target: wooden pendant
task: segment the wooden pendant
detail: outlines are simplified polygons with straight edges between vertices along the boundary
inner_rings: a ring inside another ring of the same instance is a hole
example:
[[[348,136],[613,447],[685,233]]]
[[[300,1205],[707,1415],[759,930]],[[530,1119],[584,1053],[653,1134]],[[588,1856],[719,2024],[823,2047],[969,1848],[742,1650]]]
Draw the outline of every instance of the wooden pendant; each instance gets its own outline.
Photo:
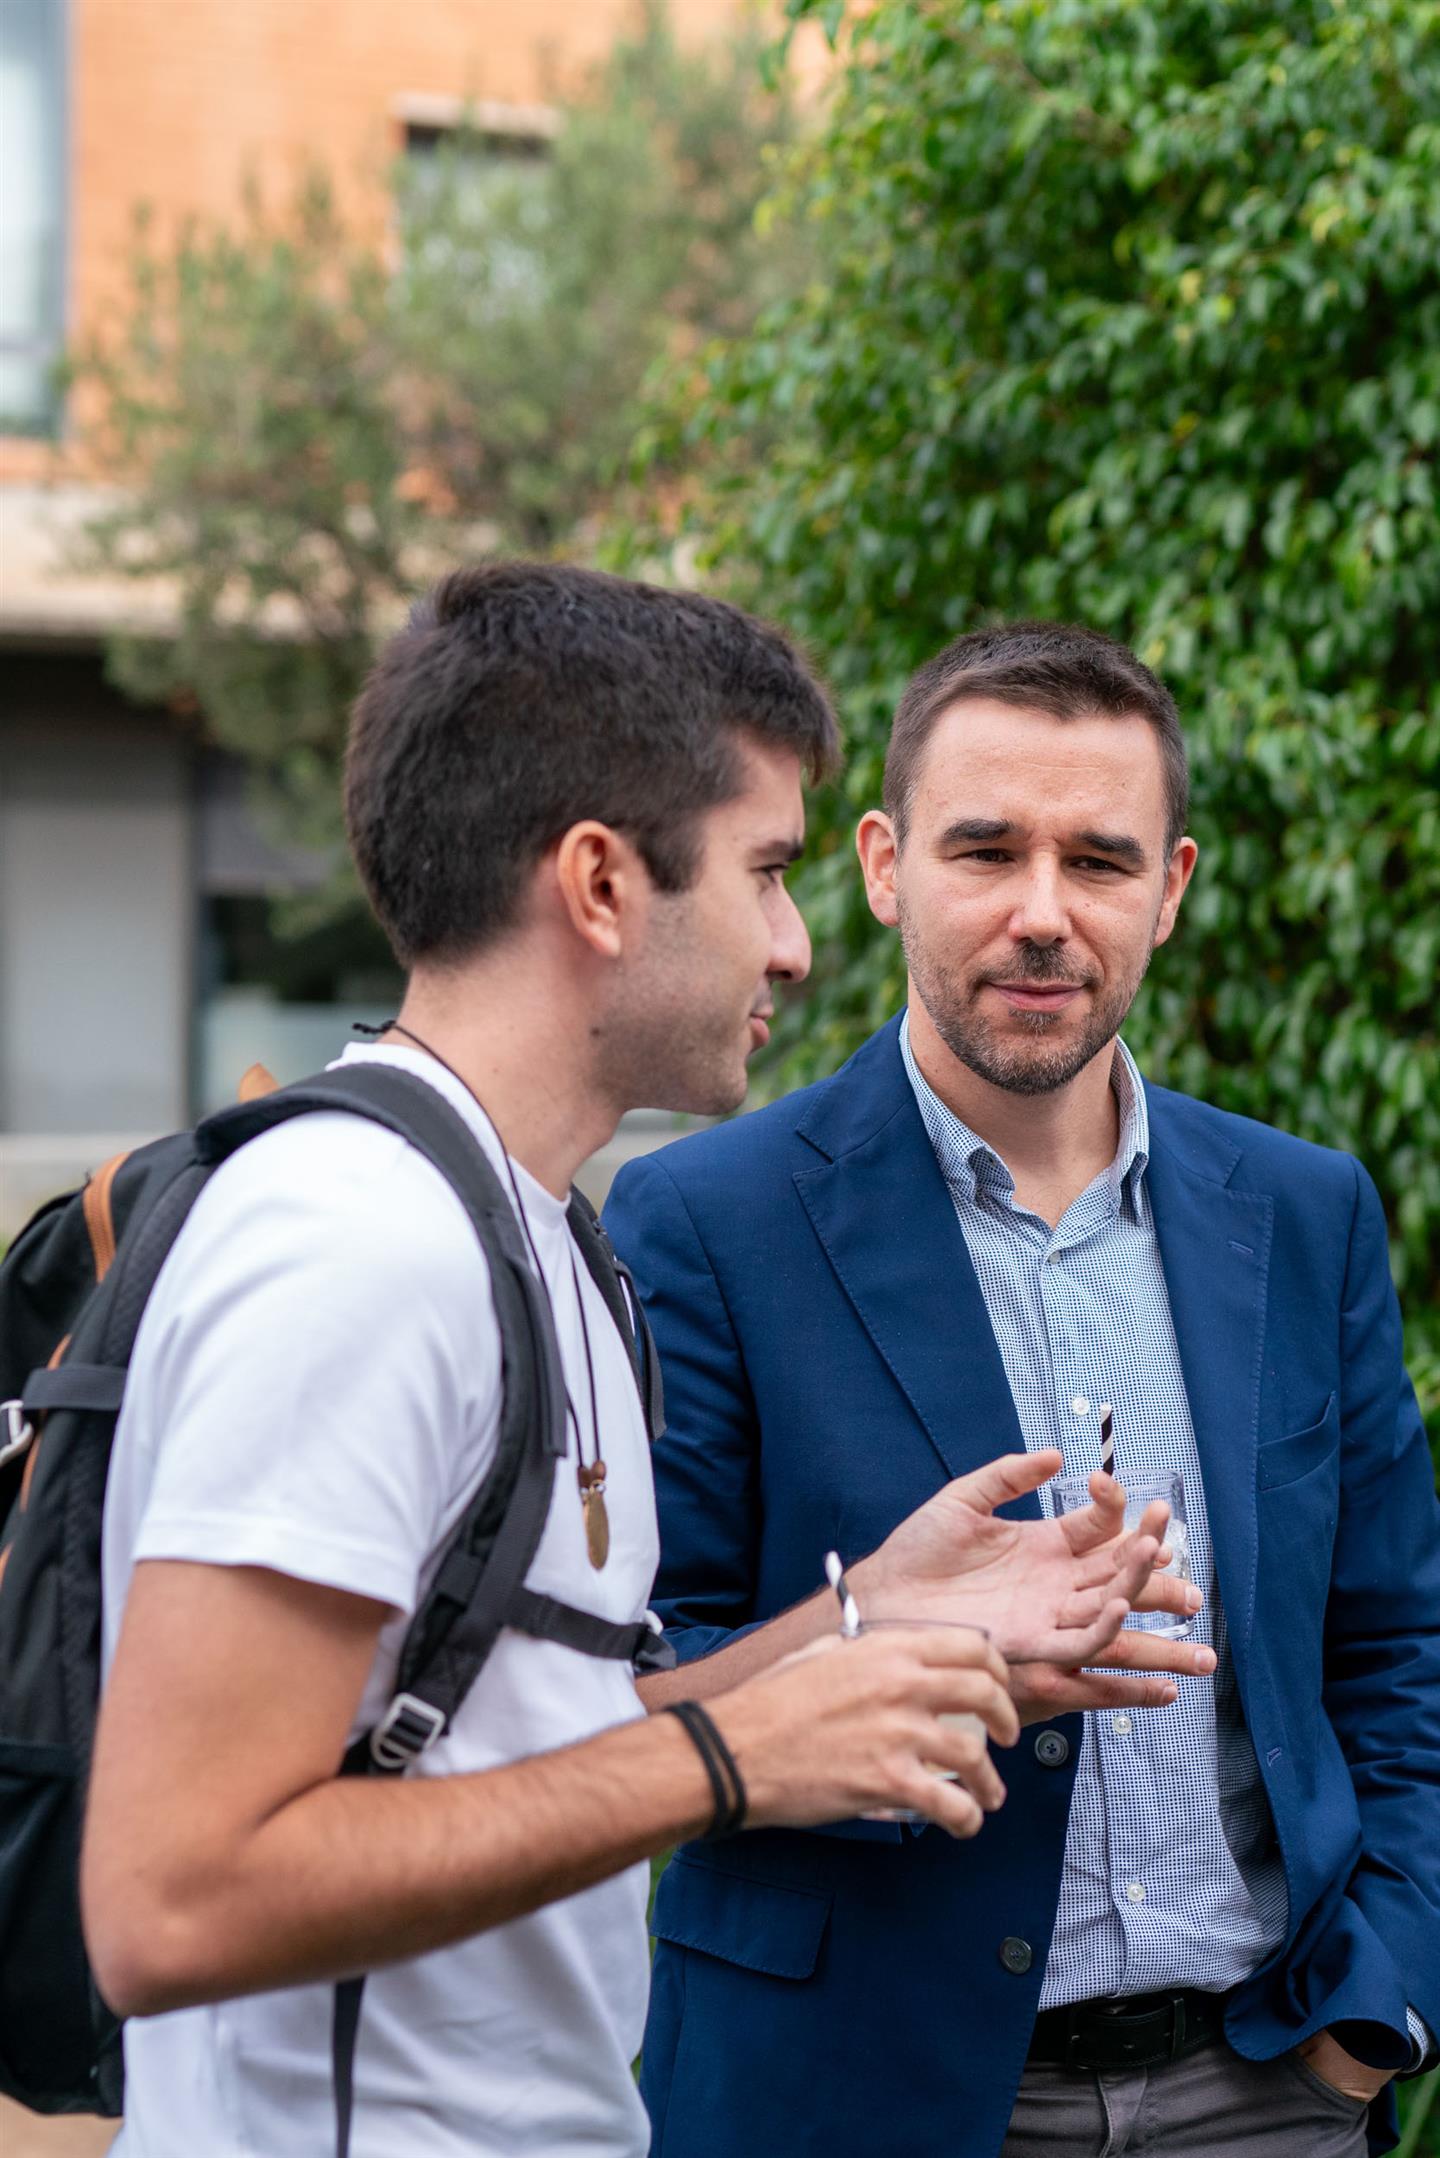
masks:
[[[610,1530],[604,1494],[606,1470],[602,1459],[592,1464],[578,1466],[578,1478],[582,1501],[587,1552],[592,1569],[599,1570],[605,1566],[610,1550]]]

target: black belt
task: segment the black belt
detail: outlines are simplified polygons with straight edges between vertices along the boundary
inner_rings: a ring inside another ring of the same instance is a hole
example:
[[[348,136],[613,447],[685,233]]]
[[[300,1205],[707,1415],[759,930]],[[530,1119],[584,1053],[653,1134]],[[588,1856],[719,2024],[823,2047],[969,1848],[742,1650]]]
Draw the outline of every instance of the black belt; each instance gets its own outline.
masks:
[[[1147,2068],[1178,2059],[1223,2036],[1224,2011],[1228,1995],[1187,1989],[1115,1999],[1097,1999],[1045,2010],[1037,2017],[1028,2056],[1031,2062],[1054,2063],[1075,2070],[1111,2070]]]

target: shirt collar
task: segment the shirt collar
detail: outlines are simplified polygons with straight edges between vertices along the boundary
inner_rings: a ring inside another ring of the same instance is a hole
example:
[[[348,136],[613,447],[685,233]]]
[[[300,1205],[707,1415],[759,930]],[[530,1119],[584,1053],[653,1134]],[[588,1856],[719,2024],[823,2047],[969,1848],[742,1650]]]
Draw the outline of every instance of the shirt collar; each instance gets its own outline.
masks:
[[[917,1066],[910,1039],[910,1021],[908,1009],[901,1022],[900,1043],[905,1069],[941,1172],[955,1197],[973,1202],[980,1189],[1003,1200],[1013,1199],[1014,1181],[1002,1159],[936,1095]],[[1111,1081],[1119,1113],[1119,1136],[1116,1154],[1107,1174],[1119,1204],[1127,1203],[1133,1215],[1139,1215],[1143,1180],[1148,1165],[1149,1139],[1148,1109],[1142,1077],[1126,1045],[1117,1036]]]

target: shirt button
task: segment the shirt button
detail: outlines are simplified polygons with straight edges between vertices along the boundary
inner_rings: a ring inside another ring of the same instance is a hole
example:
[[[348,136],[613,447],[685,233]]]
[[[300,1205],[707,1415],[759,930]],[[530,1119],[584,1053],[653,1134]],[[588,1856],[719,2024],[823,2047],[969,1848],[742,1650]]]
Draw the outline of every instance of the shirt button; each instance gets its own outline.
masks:
[[[1076,1417],[1083,1417],[1089,1413],[1090,1403],[1086,1397],[1077,1395],[1072,1398],[1070,1405],[1071,1411]]]
[[[1142,1883],[1138,1881],[1131,1881],[1126,1886],[1125,1893],[1128,1901],[1137,1904],[1145,1900],[1146,1891]]]
[[[1046,1263],[1052,1266],[1058,1264],[1060,1256],[1059,1251],[1051,1249],[1046,1255]]]
[[[1030,1970],[1033,1960],[1033,1952],[1029,1943],[1018,1937],[1006,1937],[1000,1945],[1000,1959],[1004,1968],[1012,1975],[1022,1975]]]
[[[1111,1730],[1118,1736],[1128,1736],[1133,1728],[1132,1718],[1127,1714],[1122,1713],[1111,1716]]]
[[[1047,1768],[1057,1768],[1067,1761],[1070,1751],[1069,1741],[1063,1734],[1047,1728],[1037,1736],[1034,1743],[1034,1753],[1040,1764]]]

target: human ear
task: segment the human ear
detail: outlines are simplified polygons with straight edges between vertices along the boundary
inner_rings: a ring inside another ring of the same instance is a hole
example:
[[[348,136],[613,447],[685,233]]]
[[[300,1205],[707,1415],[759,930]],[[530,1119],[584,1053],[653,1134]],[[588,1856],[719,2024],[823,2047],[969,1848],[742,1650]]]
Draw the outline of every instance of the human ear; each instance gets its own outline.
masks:
[[[643,887],[649,882],[635,848],[612,828],[596,820],[586,820],[570,827],[555,846],[554,869],[556,894],[572,929],[599,957],[620,958],[628,929],[632,926]]]
[[[1198,847],[1192,837],[1184,836],[1176,843],[1167,865],[1163,898],[1153,941],[1156,946],[1168,940],[1173,930],[1183,896],[1194,870],[1198,856]]]
[[[898,919],[898,903],[895,886],[899,847],[891,820],[883,811],[871,810],[863,816],[857,829],[855,844],[865,881],[867,900],[876,919],[886,926],[896,926]]]

